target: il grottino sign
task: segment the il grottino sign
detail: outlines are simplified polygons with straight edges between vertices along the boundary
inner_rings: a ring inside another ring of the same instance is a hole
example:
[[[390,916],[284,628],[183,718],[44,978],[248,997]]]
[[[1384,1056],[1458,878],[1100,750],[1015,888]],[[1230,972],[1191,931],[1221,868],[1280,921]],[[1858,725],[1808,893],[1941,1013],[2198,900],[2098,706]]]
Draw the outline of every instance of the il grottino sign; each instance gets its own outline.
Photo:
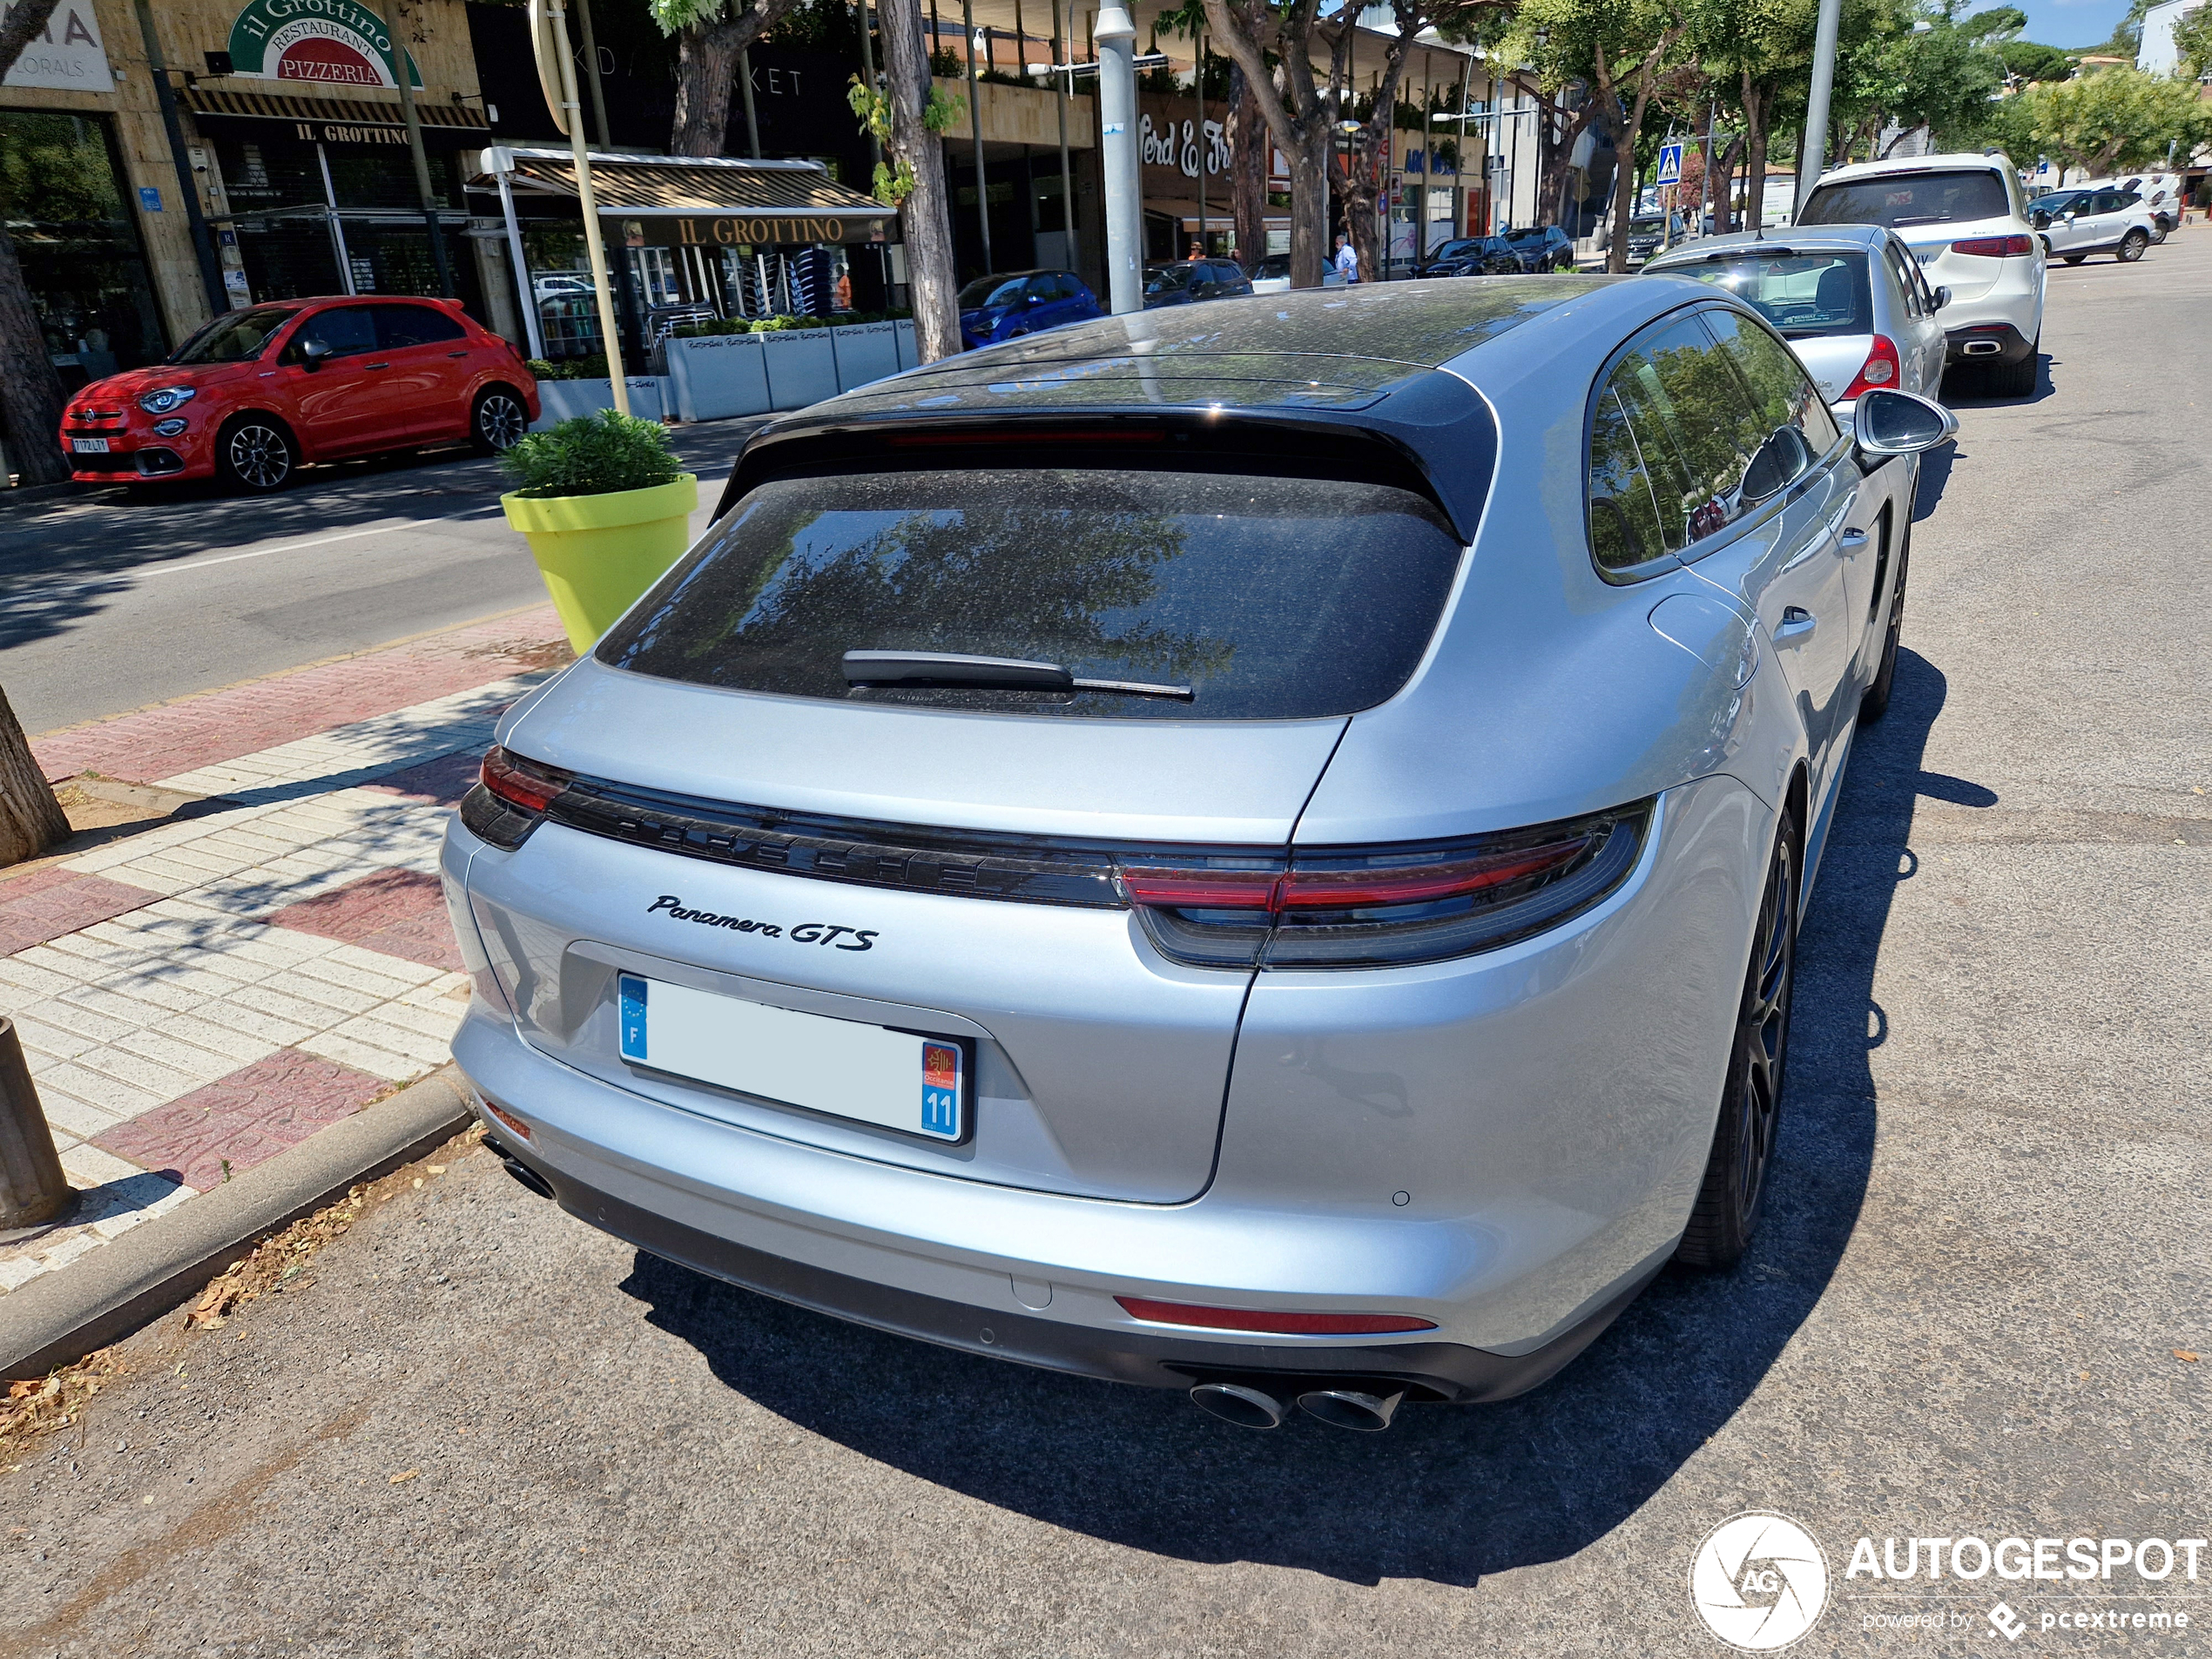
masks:
[[[241,77],[310,83],[325,86],[395,87],[398,62],[390,32],[377,12],[353,0],[253,0],[234,20],[227,44],[234,73]],[[405,61],[411,87],[423,85],[419,71],[409,56]]]

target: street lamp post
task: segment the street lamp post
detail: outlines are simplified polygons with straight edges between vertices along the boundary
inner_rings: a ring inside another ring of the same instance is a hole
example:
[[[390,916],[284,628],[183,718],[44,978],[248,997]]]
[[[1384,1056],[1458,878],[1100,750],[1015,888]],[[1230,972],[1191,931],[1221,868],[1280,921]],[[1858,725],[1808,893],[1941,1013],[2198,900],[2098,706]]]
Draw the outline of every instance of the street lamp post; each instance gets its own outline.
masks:
[[[1801,215],[1804,202],[1824,165],[1824,153],[1840,25],[1841,0],[1819,0],[1813,66],[1806,121],[1806,137],[1798,170],[1793,220]],[[1764,179],[1754,181],[1753,187],[1764,191]]]
[[[1109,2],[1097,15],[1093,31],[1099,56],[1102,179],[1104,185],[1109,309],[1116,315],[1143,309],[1141,275],[1142,228],[1139,163],[1136,130],[1135,24],[1123,4]]]

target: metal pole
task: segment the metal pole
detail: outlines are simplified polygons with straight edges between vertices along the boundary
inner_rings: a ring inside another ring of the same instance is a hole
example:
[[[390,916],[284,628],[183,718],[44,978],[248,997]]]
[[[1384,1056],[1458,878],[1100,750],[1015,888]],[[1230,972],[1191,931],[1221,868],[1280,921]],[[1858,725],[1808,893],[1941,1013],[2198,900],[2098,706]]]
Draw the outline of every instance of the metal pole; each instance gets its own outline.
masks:
[[[168,77],[148,0],[136,0],[135,7],[187,221],[212,316],[219,316],[231,307],[212,238],[202,209],[177,112],[174,93]]]
[[[315,146],[328,210],[327,219],[344,293],[351,297],[356,293],[354,279],[351,270],[349,255],[339,216],[325,145],[319,140]],[[502,185],[503,192],[505,187],[503,177]]]
[[[1454,236],[1474,234],[1466,218],[1466,187],[1463,182],[1468,162],[1468,124],[1463,119],[1457,122],[1458,136],[1453,190],[1454,195],[1453,218]],[[1462,117],[1467,112],[1473,58],[1470,54],[1463,56],[1458,111]]]
[[[1143,310],[1141,259],[1143,231],[1139,165],[1136,130],[1135,24],[1119,0],[1110,0],[1096,15],[1093,30],[1099,68],[1101,168],[1104,191],[1109,310],[1116,315]]]
[[[1805,140],[1797,172],[1794,221],[1823,168],[1840,24],[1841,0],[1819,0],[1813,69],[1807,112]],[[1764,192],[1764,179],[1755,181],[1755,187]]]
[[[75,1196],[63,1169],[11,1021],[0,1015],[0,1230],[30,1228],[51,1222],[72,1204]]]
[[[1070,272],[1077,270],[1077,231],[1068,134],[1068,107],[1072,91],[1073,71],[1071,66],[1055,87],[1059,133],[1059,146],[1062,189],[1063,257]],[[1055,39],[1052,54],[1055,62],[1072,64],[1072,42],[1062,39],[1062,0],[1053,0],[1053,30]]]
[[[400,22],[401,14],[396,3],[393,7],[390,24],[392,66],[415,178],[419,200],[442,295],[450,299],[457,293],[444,244],[443,231],[435,199],[418,113],[414,101],[409,58]]]
[[[559,57],[563,123],[570,137],[588,254],[594,280],[597,314],[610,373],[612,397],[617,411],[626,417],[631,412],[617,325],[577,91],[574,61],[569,49],[563,0],[548,0],[547,11],[552,23]]]
[[[745,116],[751,158],[759,161],[762,157],[748,47],[739,52],[738,77],[743,93],[743,105]]]
[[[1433,54],[1424,52],[1424,80],[1423,168],[1417,223],[1417,253],[1412,274],[1418,275],[1427,257],[1427,227],[1431,209],[1431,192],[1436,171],[1433,133]]]
[[[994,268],[988,219],[988,202],[974,57],[972,0],[963,0],[964,56],[975,162],[978,217],[982,251],[983,274],[989,274]]]
[[[515,208],[509,178],[510,164],[496,171],[511,261],[518,289],[518,305],[523,318],[527,341],[532,359],[543,360],[545,354],[532,280]]]
[[[1197,66],[1193,76],[1197,105],[1197,188],[1198,239],[1201,257],[1207,255],[1206,230],[1206,171],[1210,154],[1205,125],[1205,101],[1204,84],[1204,35],[1201,30],[1197,35]]]
[[[611,148],[611,138],[606,111],[590,9],[589,0],[575,0],[578,17],[581,43],[586,64],[588,81],[597,140],[602,148]]]

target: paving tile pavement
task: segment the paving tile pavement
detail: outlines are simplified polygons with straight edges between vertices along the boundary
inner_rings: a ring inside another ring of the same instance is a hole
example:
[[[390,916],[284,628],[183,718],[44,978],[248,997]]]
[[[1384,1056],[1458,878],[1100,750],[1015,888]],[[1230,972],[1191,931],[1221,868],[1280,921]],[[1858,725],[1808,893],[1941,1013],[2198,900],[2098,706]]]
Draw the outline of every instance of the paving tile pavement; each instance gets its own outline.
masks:
[[[244,688],[270,698],[275,711],[244,711],[239,727],[283,739],[246,750],[167,718],[181,704],[105,723],[113,750],[40,748],[41,757],[210,798],[185,818],[11,879],[0,872],[0,1010],[12,1016],[65,1170],[84,1193],[70,1224],[0,1249],[0,1295],[69,1261],[235,1173],[444,1062],[469,993],[435,874],[444,820],[502,711],[543,675],[507,673],[515,655],[463,629],[427,655],[449,678],[455,661],[476,665],[477,682],[302,732],[295,729],[331,682],[328,664]],[[350,690],[326,702],[349,714],[362,700]],[[239,693],[227,690],[200,700],[231,706]]]

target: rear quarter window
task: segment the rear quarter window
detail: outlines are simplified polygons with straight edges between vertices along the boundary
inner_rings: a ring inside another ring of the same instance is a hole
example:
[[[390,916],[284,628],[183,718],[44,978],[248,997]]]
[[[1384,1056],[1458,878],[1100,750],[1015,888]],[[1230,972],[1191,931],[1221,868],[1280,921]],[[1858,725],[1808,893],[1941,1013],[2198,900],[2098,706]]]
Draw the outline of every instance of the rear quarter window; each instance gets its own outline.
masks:
[[[1407,681],[1439,624],[1464,550],[1458,534],[1432,501],[1382,483],[1219,472],[1035,468],[865,472],[770,481],[752,490],[599,645],[597,659],[613,667],[695,685],[828,700],[1111,718],[1296,719],[1349,713],[1385,701]],[[936,688],[850,688],[844,678],[843,653],[858,650],[936,651],[1056,664],[1081,678],[1189,685],[1190,701],[1099,693]]]

